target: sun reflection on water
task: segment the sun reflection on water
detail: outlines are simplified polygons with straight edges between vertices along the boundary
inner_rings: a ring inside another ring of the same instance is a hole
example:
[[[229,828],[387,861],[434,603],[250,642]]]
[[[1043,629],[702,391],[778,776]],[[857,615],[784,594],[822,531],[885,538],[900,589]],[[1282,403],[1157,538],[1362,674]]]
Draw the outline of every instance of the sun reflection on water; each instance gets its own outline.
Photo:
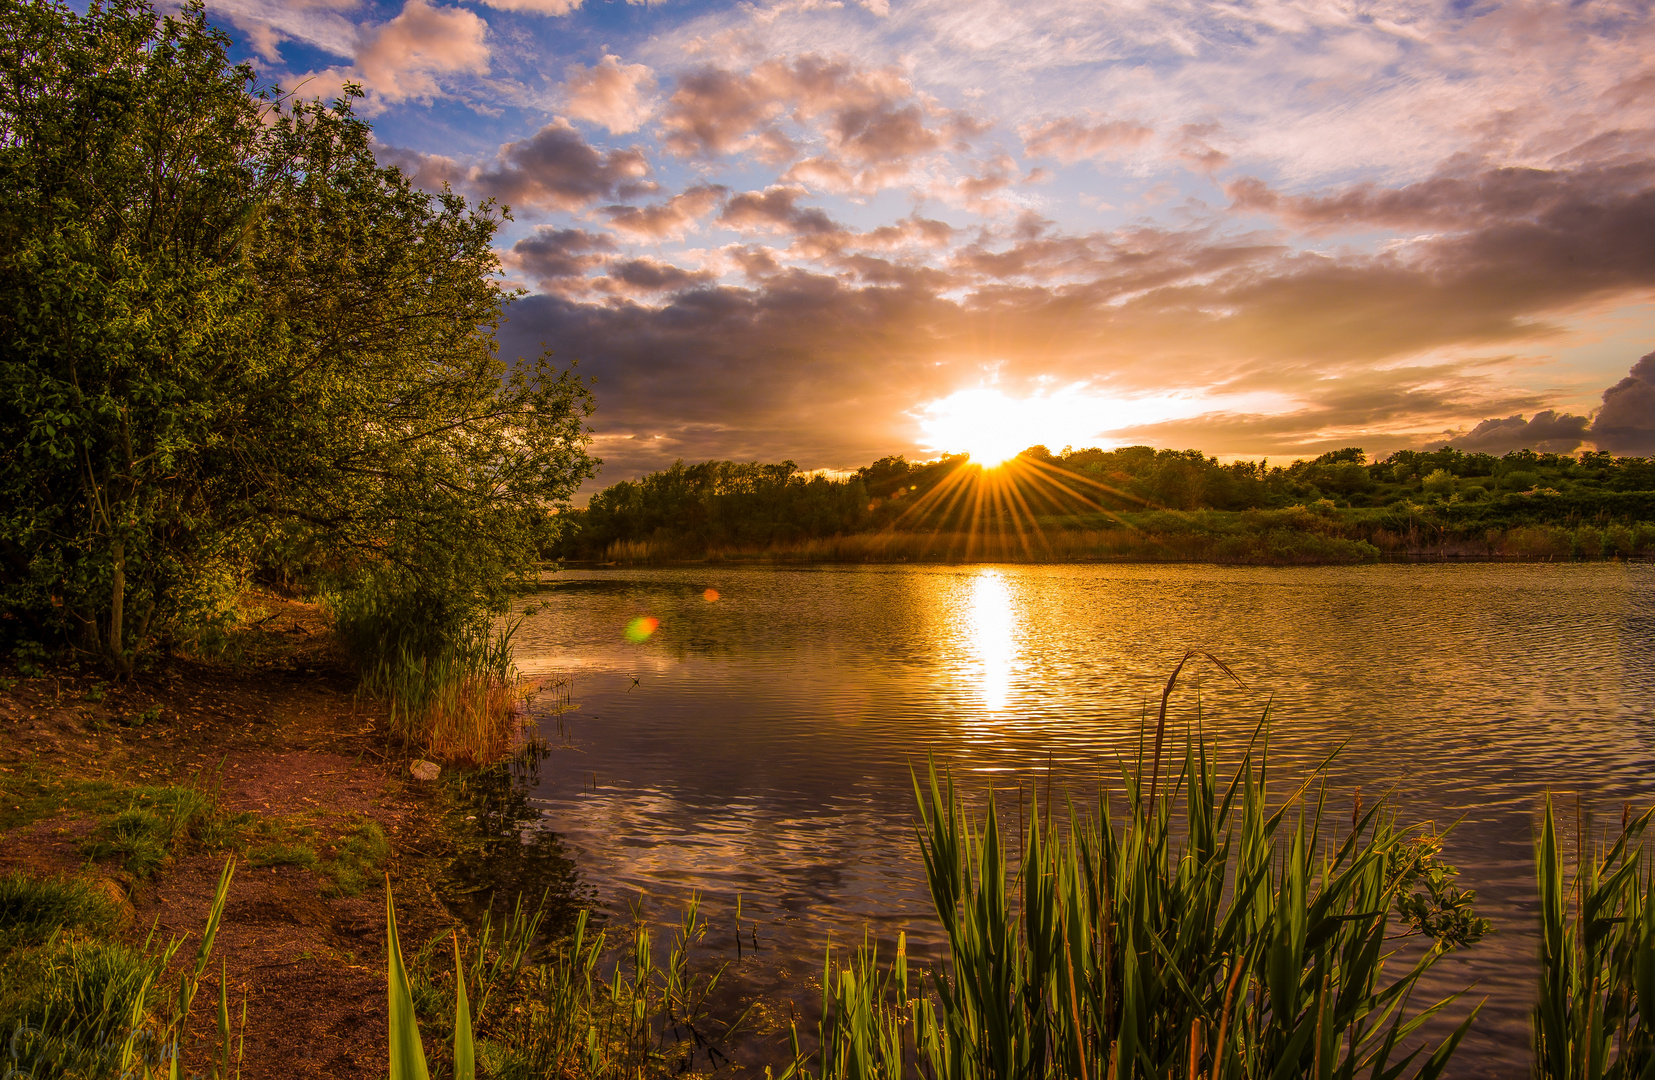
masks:
[[[1019,654],[1017,639],[1018,621],[1012,597],[1005,578],[998,570],[988,570],[976,576],[972,583],[970,600],[971,646],[980,669],[980,693],[983,706],[989,713],[999,713],[1006,709]]]

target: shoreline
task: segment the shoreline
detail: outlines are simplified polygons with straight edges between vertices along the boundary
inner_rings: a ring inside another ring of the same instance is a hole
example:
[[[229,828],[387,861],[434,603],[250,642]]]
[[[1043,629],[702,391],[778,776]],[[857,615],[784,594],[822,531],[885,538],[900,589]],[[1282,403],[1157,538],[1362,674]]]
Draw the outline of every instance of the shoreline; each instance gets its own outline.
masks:
[[[192,953],[227,859],[237,861],[213,955],[189,1020],[185,1066],[198,1068],[215,1039],[220,962],[224,963],[232,1014],[245,999],[245,1078],[383,1077],[387,1050],[384,874],[392,876],[403,941],[415,944],[455,926],[468,935],[476,920],[465,872],[478,853],[458,829],[457,784],[412,779],[408,755],[386,741],[384,707],[356,695],[354,678],[315,606],[261,595],[258,605],[276,610],[263,622],[243,630],[235,656],[212,661],[173,658],[119,685],[75,664],[6,664],[0,691],[0,874],[85,882],[111,902],[119,918],[81,933],[89,939],[140,947],[148,934],[186,941],[179,957]],[[116,817],[152,810],[198,805],[201,811],[174,835],[126,836]]]

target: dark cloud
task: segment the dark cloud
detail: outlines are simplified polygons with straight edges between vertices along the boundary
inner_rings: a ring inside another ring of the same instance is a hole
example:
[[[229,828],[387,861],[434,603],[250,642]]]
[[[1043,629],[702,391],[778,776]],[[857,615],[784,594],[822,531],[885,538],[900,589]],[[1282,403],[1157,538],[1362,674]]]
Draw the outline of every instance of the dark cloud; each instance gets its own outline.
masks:
[[[1646,456],[1655,455],[1655,351],[1644,356],[1635,364],[1626,378],[1604,391],[1603,404],[1592,425],[1590,436],[1600,449],[1623,455]]]
[[[946,148],[965,149],[969,140],[989,131],[989,124],[964,112],[945,110],[917,92],[900,68],[865,68],[847,59],[810,54],[793,58],[768,60],[745,72],[708,66],[680,76],[661,118],[666,150],[680,157],[715,158],[741,150],[773,165],[793,160],[799,152],[798,140],[814,141],[825,150],[793,165],[781,178],[802,181],[833,191],[871,193],[909,178],[913,162]],[[791,136],[782,128],[787,122],[805,129]]]
[[[1487,453],[1499,456],[1515,450],[1528,449],[1541,453],[1567,454],[1576,451],[1588,438],[1589,418],[1553,410],[1537,412],[1527,420],[1520,414],[1500,419],[1485,419],[1469,432],[1429,445],[1429,449],[1451,446],[1467,453]]]
[[[716,275],[706,270],[689,271],[672,264],[645,257],[612,264],[606,277],[594,282],[599,289],[626,295],[634,295],[673,292],[704,286],[716,279]]]
[[[540,281],[543,288],[550,288],[557,280],[581,277],[591,269],[604,263],[615,248],[612,238],[575,228],[557,229],[543,226],[530,236],[518,241],[505,258],[505,262]]]
[[[625,194],[650,171],[644,153],[636,149],[602,152],[591,146],[573,126],[558,118],[530,138],[501,146],[495,165],[470,171],[466,182],[475,191],[509,205],[568,211],[581,209],[597,201]]]
[[[1257,178],[1244,178],[1224,185],[1234,211],[1268,213],[1295,227],[1316,231],[1385,228],[1410,229],[1427,228],[1450,229],[1456,232],[1518,222],[1541,223],[1563,219],[1587,207],[1622,203],[1647,192],[1655,182],[1655,160],[1589,164],[1575,169],[1504,168],[1456,170],[1394,189],[1371,183],[1356,184],[1329,194],[1284,195]]]
[[[813,236],[844,233],[844,229],[819,208],[804,208],[797,205],[798,200],[806,194],[805,188],[794,185],[777,185],[762,191],[750,191],[731,198],[726,204],[718,219],[720,223],[742,232],[764,232]]]

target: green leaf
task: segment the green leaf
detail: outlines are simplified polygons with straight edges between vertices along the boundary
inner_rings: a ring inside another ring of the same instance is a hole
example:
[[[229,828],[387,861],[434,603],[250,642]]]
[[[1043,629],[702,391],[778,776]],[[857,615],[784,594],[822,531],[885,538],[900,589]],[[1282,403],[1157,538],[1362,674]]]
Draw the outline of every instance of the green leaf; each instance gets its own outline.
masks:
[[[411,988],[399,944],[389,874],[386,878],[388,939],[389,1080],[430,1080],[413,1005]]]

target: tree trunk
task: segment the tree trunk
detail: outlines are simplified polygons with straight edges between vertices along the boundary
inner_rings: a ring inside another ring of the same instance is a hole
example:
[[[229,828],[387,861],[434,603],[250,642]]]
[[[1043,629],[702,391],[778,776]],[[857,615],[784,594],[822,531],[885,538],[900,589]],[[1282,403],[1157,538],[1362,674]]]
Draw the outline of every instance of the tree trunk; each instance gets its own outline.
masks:
[[[112,566],[112,588],[110,610],[109,641],[109,652],[117,670],[124,674],[128,669],[128,661],[124,649],[124,599],[125,575],[124,540],[117,538],[111,542]]]

